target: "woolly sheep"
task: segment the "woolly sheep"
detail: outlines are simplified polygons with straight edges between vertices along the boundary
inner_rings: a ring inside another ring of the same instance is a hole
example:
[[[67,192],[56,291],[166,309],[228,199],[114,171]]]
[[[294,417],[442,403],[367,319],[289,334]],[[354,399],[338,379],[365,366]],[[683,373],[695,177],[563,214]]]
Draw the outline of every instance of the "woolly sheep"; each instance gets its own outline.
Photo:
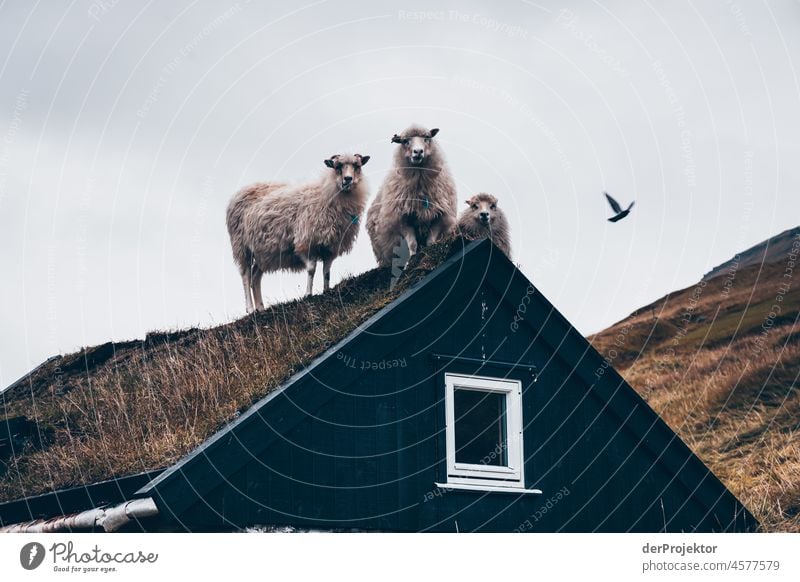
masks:
[[[414,124],[399,135],[395,134],[391,141],[400,145],[395,152],[394,166],[389,172],[367,214],[367,228],[376,258],[380,266],[390,266],[397,247],[404,239],[412,256],[420,245],[434,244],[440,235],[447,234],[456,225],[456,187],[439,147],[433,139],[439,131],[436,127],[430,130]]]
[[[368,187],[360,169],[370,160],[369,156],[343,154],[333,156],[323,162],[327,168],[318,181],[299,185],[292,185],[282,182],[257,183],[243,188],[234,195],[228,206],[226,220],[234,258],[242,276],[247,312],[264,307],[261,292],[261,279],[264,273],[283,270],[308,272],[307,294],[311,294],[318,260],[323,262],[324,291],[329,290],[331,264],[336,257],[347,253],[353,248],[368,195]]]
[[[474,240],[482,238],[488,238],[505,254],[510,258],[511,254],[509,225],[505,214],[497,205],[497,197],[487,193],[479,193],[465,201],[469,207],[461,213],[458,220],[457,229],[461,236],[469,240]]]

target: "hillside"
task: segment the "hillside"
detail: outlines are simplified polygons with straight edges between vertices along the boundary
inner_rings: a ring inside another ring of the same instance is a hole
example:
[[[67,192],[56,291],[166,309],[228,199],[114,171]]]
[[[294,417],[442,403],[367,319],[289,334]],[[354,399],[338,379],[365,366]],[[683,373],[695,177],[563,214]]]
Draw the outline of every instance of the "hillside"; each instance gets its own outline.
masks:
[[[800,227],[795,227],[772,237],[744,251],[739,253],[729,260],[714,268],[703,276],[703,280],[707,281],[716,277],[744,268],[766,264],[779,263],[783,261],[791,251],[793,243],[800,231]]]
[[[328,293],[272,306],[264,311],[215,328],[149,333],[145,339],[99,345],[64,356],[52,357],[0,394],[0,501],[165,467],[187,453],[224,425],[340,340],[462,247],[465,241],[456,238],[424,249],[412,259],[394,288],[390,289],[391,269],[375,269],[341,282]]]
[[[761,243],[711,271],[696,285],[670,294],[634,312],[631,316],[588,339],[756,516],[767,531],[800,531],[800,300],[800,228],[794,228]]]

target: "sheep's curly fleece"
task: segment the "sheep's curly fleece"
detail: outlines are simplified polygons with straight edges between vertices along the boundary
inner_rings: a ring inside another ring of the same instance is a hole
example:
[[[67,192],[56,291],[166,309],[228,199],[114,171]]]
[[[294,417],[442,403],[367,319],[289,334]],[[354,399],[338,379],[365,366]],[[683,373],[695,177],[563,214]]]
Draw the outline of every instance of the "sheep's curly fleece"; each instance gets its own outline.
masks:
[[[402,147],[398,147],[395,152],[394,162],[368,211],[366,227],[370,237],[374,254],[380,266],[391,266],[395,248],[401,244],[401,225],[406,224],[414,227],[418,240],[423,239],[435,224],[441,227],[441,235],[447,235],[456,225],[456,190],[454,181],[436,142],[432,140],[430,152],[421,166],[409,166],[405,160]],[[420,126],[410,126],[399,137],[428,136],[430,131]]]
[[[227,209],[227,224],[234,258],[243,276],[253,266],[263,274],[280,270],[301,271],[306,269],[306,260],[315,261],[348,253],[352,249],[360,228],[360,220],[366,205],[368,187],[364,178],[349,192],[341,191],[336,182],[336,173],[332,170],[326,170],[317,182],[299,185],[276,182],[257,183],[246,187],[235,194]]]
[[[478,204],[483,201],[496,205],[498,200],[493,195],[486,193],[479,193],[468,200],[470,207],[461,212],[458,220],[457,229],[461,236],[468,240],[474,240],[488,238],[507,256],[511,259],[510,231],[508,222],[505,213],[497,205],[493,213],[491,224],[484,224],[479,219],[480,209],[474,210],[471,205]]]

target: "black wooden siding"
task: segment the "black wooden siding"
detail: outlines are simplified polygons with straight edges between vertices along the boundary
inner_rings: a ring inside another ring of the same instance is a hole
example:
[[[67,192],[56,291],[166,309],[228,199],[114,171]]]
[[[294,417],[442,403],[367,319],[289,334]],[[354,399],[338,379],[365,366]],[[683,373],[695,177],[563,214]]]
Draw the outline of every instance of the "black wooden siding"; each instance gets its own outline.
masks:
[[[155,495],[165,520],[159,527],[195,530],[235,529],[256,524],[284,524],[303,528],[392,531],[700,531],[745,530],[755,525],[751,517],[617,374],[607,372],[597,385],[591,384],[599,357],[538,292],[530,294],[526,280],[486,243],[480,252],[423,286],[402,304],[340,347],[308,376],[276,395],[245,424],[221,438],[226,454],[198,455],[181,475],[141,493]],[[446,481],[444,418],[444,372],[516,378],[523,382],[525,487],[542,489],[542,495],[438,490],[433,483]],[[361,362],[405,361],[407,366],[362,371]],[[526,296],[525,319],[514,332],[510,324]],[[456,355],[460,358],[437,357],[433,354]]]

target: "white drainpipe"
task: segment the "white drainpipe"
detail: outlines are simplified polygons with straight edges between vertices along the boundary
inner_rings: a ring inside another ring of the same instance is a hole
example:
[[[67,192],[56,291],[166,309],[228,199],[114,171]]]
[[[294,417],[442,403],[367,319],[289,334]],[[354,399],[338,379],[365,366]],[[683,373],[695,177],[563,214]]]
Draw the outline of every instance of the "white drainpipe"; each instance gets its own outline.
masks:
[[[0,528],[0,533],[49,533],[67,530],[103,528],[105,532],[114,532],[134,519],[154,516],[158,514],[158,509],[153,499],[149,498],[136,499],[105,508],[95,508],[80,513],[57,517],[45,520],[39,520],[14,524]]]

